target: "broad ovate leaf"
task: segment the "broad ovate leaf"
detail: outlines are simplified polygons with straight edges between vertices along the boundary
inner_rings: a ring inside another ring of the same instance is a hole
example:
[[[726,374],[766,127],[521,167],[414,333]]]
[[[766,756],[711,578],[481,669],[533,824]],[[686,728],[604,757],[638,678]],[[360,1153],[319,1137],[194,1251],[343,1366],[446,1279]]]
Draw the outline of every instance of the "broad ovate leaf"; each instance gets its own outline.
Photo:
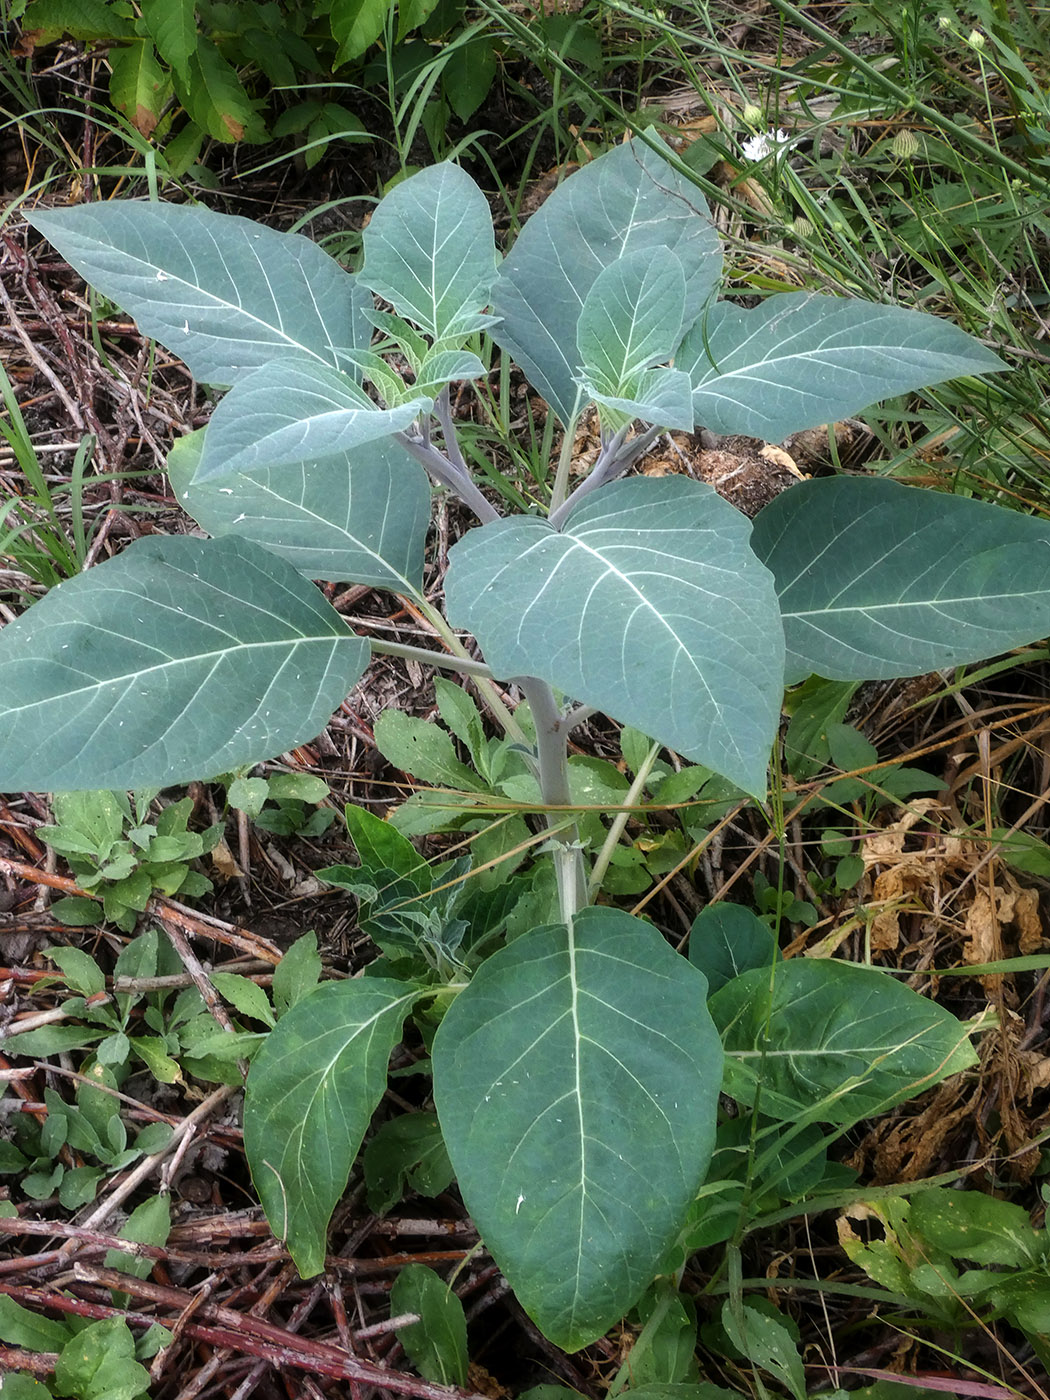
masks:
[[[167,471],[174,493],[185,510],[212,536],[239,535],[278,553],[308,578],[372,585],[412,596],[422,587],[424,545],[430,517],[431,488],[422,468],[390,437],[347,453],[205,482],[195,477],[207,428],[178,439],[168,458]]]
[[[196,207],[150,202],[113,201],[87,204],[61,210],[35,210],[25,217],[94,288],[126,310],[145,335],[154,337],[183,360],[201,382],[228,386],[251,370],[276,358],[298,358],[338,367],[341,349],[366,349],[372,333],[363,312],[371,300],[348,271],[303,236],[279,233],[246,219]]]
[[[880,400],[953,378],[1005,369],[1002,360],[956,326],[926,313],[853,299],[800,292],[771,295],[751,311],[726,302],[717,303],[691,328],[676,355],[676,367],[690,375],[694,387],[693,402],[696,423],[717,433],[747,434],[776,444],[792,433],[853,414]]]
[[[839,477],[800,483],[778,497],[758,515],[751,545],[776,578],[788,647],[787,683],[815,674],[842,681],[904,677],[977,661],[1050,634],[1050,524],[994,505],[914,488],[883,479]]]
[[[836,960],[795,958],[737,975],[710,998],[710,1008],[726,1052],[724,1091],[748,1108],[760,1101],[763,1114],[793,1122],[806,1113],[812,1119],[845,1126],[883,1111],[918,1094],[977,1062],[965,1028],[950,1013],[902,984],[890,974]]]
[[[433,1050],[435,1098],[445,1140],[468,1210],[522,1304],[549,1338],[572,1351],[605,1334],[650,1283],[704,1176],[713,1146],[722,1052],[705,1008],[706,980],[643,921],[612,908],[590,908],[566,926],[545,927],[521,936],[484,963],[444,1017]]]
[[[750,522],[707,486],[681,477],[640,478],[616,482],[584,499],[560,532],[536,517],[501,520],[471,532],[451,550],[445,593],[450,621],[474,632],[494,673],[504,677],[533,675],[655,738],[755,794],[764,793],[767,761],[779,719],[783,679],[783,636],[772,578],[749,548]]]
[[[215,481],[258,471],[305,464],[317,458],[346,453],[408,427],[432,402],[418,397],[391,409],[379,409],[346,374],[319,364],[302,361],[272,361],[239,380],[217,406],[211,420],[197,472],[200,482]]]
[[[0,791],[159,787],[207,777],[273,756],[317,735],[366,667],[368,643],[353,635],[320,593],[287,563],[246,540],[230,537],[220,541],[151,536],[136,542],[116,558],[62,583],[0,632]]]
[[[577,341],[577,327],[585,300],[599,273],[626,254],[673,252],[683,269],[687,289],[679,317],[680,326],[690,327],[721,278],[721,245],[701,196],[690,182],[674,170],[658,144],[637,140],[614,148],[568,178],[528,220],[502,266],[493,291],[493,312],[502,319],[491,335],[512,356],[566,424],[576,412],[582,361]]]
[[[363,235],[364,263],[360,275],[362,282],[435,340],[465,336],[488,322],[480,314],[487,304],[496,270],[496,254],[491,216],[485,196],[468,174],[453,163],[447,162],[423,170],[395,186],[379,202]]]
[[[274,1234],[285,1242],[302,1277],[311,1277],[324,1270],[326,1229],[334,1208],[345,1189],[349,1173],[375,1109],[385,1089],[390,1054],[401,1037],[402,1024],[420,990],[414,984],[376,977],[324,984],[291,1007],[268,1034],[252,1065],[244,1103],[244,1144],[252,1178]]]

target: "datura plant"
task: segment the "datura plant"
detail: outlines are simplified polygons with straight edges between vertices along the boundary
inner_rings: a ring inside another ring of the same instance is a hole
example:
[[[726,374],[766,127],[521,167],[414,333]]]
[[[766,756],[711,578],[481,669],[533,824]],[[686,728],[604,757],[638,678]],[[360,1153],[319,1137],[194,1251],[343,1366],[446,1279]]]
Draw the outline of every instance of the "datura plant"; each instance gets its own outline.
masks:
[[[0,788],[11,790],[154,787],[229,773],[316,736],[378,652],[416,655],[473,686],[536,787],[548,834],[535,834],[550,882],[517,880],[457,907],[448,892],[469,887],[461,862],[430,868],[390,823],[348,812],[361,867],[342,867],[342,882],[375,912],[381,890],[397,895],[368,925],[382,953],[361,978],[325,983],[283,1015],[250,1069],[243,1129],[254,1181],[269,1221],[306,1277],[324,1268],[326,1228],[385,1087],[388,1058],[410,1014],[426,1033],[439,1126],[461,1191],[486,1245],[540,1328],[570,1350],[603,1335],[675,1256],[713,1154],[719,1090],[766,1113],[844,1124],[973,1063],[964,1029],[947,1014],[877,971],[803,959],[750,969],[707,996],[703,956],[680,956],[649,921],[589,900],[592,856],[572,822],[567,737],[590,712],[601,711],[762,801],[786,683],[907,676],[995,655],[1050,631],[1050,527],[1003,508],[844,474],[794,485],[750,522],[708,486],[683,476],[628,475],[662,430],[736,432],[772,441],[942,380],[1004,369],[994,353],[937,317],[841,295],[771,294],[749,309],[720,299],[721,245],[696,190],[655,137],[617,147],[570,176],[531,218],[501,261],[484,194],[454,163],[426,169],[392,188],[374,210],[355,274],[306,239],[197,207],[114,201],[28,215],[73,267],[209,385],[226,388],[206,428],[177,443],[169,467],[179,501],[209,537],[151,535],[55,589],[0,633]],[[517,365],[565,429],[548,496],[517,516],[501,513],[470,472],[450,406],[450,386],[486,375],[492,344]],[[429,617],[446,649],[416,650],[357,636],[311,581],[321,579],[391,590]],[[423,595],[424,549],[434,487],[455,496],[476,520],[449,552],[444,616]],[[601,451],[585,476],[572,468],[573,425],[594,404],[601,423]],[[493,680],[524,700],[512,710]]]

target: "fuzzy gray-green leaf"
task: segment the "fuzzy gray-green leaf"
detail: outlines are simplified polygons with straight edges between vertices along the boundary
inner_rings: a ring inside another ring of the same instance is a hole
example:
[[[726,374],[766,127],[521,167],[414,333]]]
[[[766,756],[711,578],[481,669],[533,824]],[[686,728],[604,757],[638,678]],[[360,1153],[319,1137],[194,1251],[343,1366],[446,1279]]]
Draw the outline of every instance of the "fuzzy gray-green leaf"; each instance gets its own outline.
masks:
[[[595,706],[729,778],[749,792],[764,793],[768,757],[779,719],[783,679],[783,636],[772,579],[748,547],[749,521],[707,486],[679,477],[620,480],[583,500],[560,533],[535,516],[501,520],[472,531],[451,550],[445,594],[450,621],[473,631],[497,676],[536,675],[578,701]]]
[[[366,349],[372,332],[363,314],[367,299],[353,276],[305,236],[279,233],[244,218],[194,207],[157,202],[105,201],[59,210],[34,210],[25,217],[91,285],[133,317],[143,334],[154,337],[185,362],[198,380],[228,386],[253,369],[276,358],[301,358],[336,367],[343,348]]]
[[[695,423],[717,433],[746,434],[777,444],[792,433],[856,413],[877,401],[957,377],[1005,369],[1004,362],[959,328],[932,315],[898,307],[803,292],[772,295],[748,311],[724,301],[717,304],[689,331],[676,355],[676,367],[691,375]]]
[[[204,778],[273,756],[316,735],[368,664],[369,644],[354,635],[316,589],[275,555],[235,536],[219,541],[151,536],[134,543],[123,554],[61,584],[0,633],[0,791],[94,788],[138,789]]]
[[[788,647],[787,679],[790,684],[814,674],[841,681],[904,677],[981,660],[1050,634],[1050,524],[983,502],[912,488],[888,480],[839,477],[802,483],[777,497],[756,519],[752,546],[774,575],[781,604]]]

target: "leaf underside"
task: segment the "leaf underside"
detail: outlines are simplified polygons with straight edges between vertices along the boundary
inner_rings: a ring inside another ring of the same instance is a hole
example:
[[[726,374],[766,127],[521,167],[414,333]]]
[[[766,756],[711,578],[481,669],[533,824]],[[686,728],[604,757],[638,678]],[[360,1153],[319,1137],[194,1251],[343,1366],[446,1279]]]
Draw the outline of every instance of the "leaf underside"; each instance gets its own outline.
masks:
[[[463,1195],[479,1230],[522,1304],[547,1336],[566,1349],[578,1349],[605,1333],[647,1286],[700,1184],[712,1151],[722,1052],[705,1011],[706,981],[650,927],[622,911],[591,907],[575,917],[571,934],[564,926],[535,929],[486,961],[444,1017],[434,1045],[435,1094],[441,1126]]]

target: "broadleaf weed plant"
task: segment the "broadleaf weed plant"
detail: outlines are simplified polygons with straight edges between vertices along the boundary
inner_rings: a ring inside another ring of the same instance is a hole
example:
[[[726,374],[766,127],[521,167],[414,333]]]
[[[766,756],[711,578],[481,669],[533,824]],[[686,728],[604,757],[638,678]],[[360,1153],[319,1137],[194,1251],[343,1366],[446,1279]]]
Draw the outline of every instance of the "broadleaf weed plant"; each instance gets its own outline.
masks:
[[[120,202],[31,213],[30,220],[87,279],[210,384],[228,388],[205,429],[178,442],[169,464],[178,499],[212,538],[151,536],[51,592],[0,634],[0,788],[19,790],[151,787],[232,772],[313,737],[366,670],[372,651],[424,660],[468,684],[510,742],[489,748],[475,703],[453,683],[439,688],[442,718],[489,782],[522,778],[546,826],[521,838],[533,865],[502,880],[472,879],[469,855],[430,866],[396,825],[351,807],[345,817],[361,863],[323,872],[353,893],[380,954],[363,978],[321,984],[289,1009],[262,1041],[249,1075],[244,1128],[253,1180],[269,1219],[305,1277],[324,1269],[326,1227],[385,1086],[388,1058],[410,1014],[426,1032],[440,1132],[469,1211],[523,1305],[549,1337],[571,1350],[598,1338],[691,1246],[739,1236],[740,1225],[708,1216],[720,1184],[702,1185],[717,1144],[720,1091],[760,1122],[766,1176],[777,1178],[778,1136],[829,1123],[836,1132],[973,1064],[965,1027],[888,976],[831,959],[773,959],[767,929],[698,922],[685,958],[647,920],[593,900],[595,853],[577,816],[567,738],[594,709],[624,724],[637,775],[665,748],[760,802],[786,684],[902,677],[995,655],[1050,631],[1050,527],[996,506],[843,475],[792,486],[750,522],[710,488],[684,476],[627,475],[664,428],[751,434],[771,441],[944,379],[1002,371],[1004,362],[969,335],[934,316],[845,297],[778,292],[749,309],[719,300],[721,245],[695,190],[650,138],[617,147],[569,177],[530,220],[501,262],[483,192],[452,163],[420,171],[384,196],[365,231],[363,266],[350,274],[307,240],[199,208]],[[504,514],[480,488],[460,449],[448,386],[481,377],[485,336],[520,367],[566,430],[543,513]],[[316,590],[318,577],[391,590],[429,618],[445,651],[359,637]],[[478,521],[450,550],[443,615],[421,589],[433,486],[452,494]],[[590,404],[601,418],[601,450],[587,475],[573,475],[573,427]],[[448,742],[449,773],[468,794],[470,773]],[[386,742],[412,745],[411,727],[391,720]],[[468,653],[460,632],[473,633],[485,660]],[[512,711],[494,680],[522,697]]]

